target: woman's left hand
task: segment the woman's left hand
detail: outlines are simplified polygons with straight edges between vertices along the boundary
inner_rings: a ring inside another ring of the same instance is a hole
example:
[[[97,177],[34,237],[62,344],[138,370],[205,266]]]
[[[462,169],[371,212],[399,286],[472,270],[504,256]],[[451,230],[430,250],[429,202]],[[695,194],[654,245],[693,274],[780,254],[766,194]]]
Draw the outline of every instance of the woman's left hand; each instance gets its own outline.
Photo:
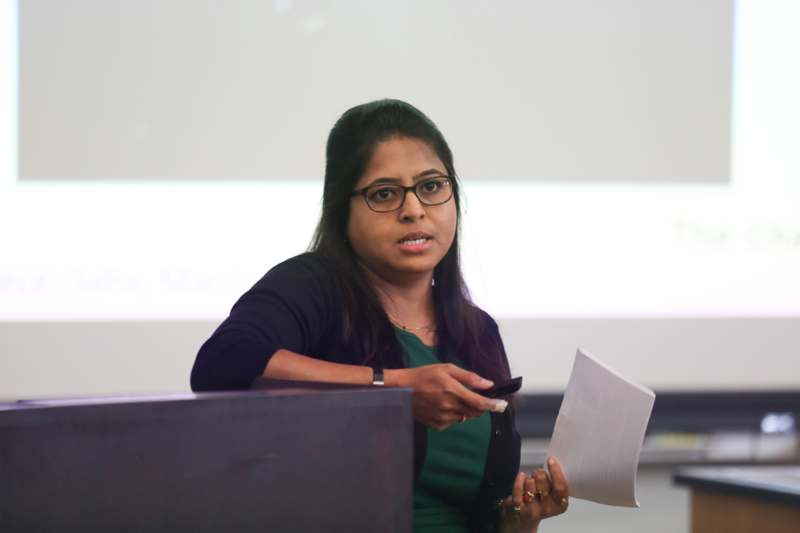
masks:
[[[501,531],[536,532],[540,520],[564,513],[568,506],[569,490],[567,481],[560,463],[554,458],[549,458],[548,463],[550,474],[544,469],[535,469],[530,476],[522,472],[518,474],[512,489],[512,494],[505,499],[501,506]]]

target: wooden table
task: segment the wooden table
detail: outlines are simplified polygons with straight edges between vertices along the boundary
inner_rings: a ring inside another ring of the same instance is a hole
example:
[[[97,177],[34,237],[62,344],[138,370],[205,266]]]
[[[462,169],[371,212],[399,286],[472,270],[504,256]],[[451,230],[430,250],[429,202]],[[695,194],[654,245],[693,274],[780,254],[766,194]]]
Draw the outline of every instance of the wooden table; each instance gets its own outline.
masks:
[[[691,532],[696,533],[737,532],[800,533],[800,466],[749,466],[741,467],[687,468],[678,470],[673,477],[674,483],[688,486],[691,490]]]

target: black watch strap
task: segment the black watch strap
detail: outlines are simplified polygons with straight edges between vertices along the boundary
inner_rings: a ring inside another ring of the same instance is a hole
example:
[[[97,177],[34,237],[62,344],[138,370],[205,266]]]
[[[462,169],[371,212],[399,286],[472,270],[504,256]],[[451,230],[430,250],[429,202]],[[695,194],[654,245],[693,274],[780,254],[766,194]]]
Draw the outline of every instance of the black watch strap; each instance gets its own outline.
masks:
[[[385,386],[384,377],[382,368],[373,368],[373,385],[380,386]]]

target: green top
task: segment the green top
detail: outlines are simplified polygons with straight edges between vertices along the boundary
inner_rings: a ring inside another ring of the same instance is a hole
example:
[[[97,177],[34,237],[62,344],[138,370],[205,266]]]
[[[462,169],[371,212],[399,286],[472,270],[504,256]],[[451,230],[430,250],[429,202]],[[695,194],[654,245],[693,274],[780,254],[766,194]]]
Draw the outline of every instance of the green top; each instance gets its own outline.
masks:
[[[468,511],[476,500],[484,472],[490,439],[491,421],[489,412],[480,416],[451,426],[442,432],[427,427],[427,446],[424,465],[414,488],[414,531],[429,533],[468,533],[467,522]],[[407,366],[412,368],[442,362],[437,356],[435,347],[427,346],[414,334],[395,327],[396,335],[405,353]]]

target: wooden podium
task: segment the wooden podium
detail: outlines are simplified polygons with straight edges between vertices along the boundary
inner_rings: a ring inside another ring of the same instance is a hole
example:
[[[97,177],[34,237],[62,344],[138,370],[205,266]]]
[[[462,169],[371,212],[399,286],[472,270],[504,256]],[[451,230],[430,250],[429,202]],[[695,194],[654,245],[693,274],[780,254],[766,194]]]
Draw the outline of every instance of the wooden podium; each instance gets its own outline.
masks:
[[[678,471],[673,478],[676,483],[691,487],[691,533],[749,533],[753,532],[794,533],[800,531],[800,465],[787,466],[709,467],[684,468]]]
[[[412,528],[413,441],[412,389],[318,386],[301,383],[254,391],[102,399],[30,401],[0,406],[0,531],[7,533],[20,531],[253,532],[287,531],[410,532]]]

